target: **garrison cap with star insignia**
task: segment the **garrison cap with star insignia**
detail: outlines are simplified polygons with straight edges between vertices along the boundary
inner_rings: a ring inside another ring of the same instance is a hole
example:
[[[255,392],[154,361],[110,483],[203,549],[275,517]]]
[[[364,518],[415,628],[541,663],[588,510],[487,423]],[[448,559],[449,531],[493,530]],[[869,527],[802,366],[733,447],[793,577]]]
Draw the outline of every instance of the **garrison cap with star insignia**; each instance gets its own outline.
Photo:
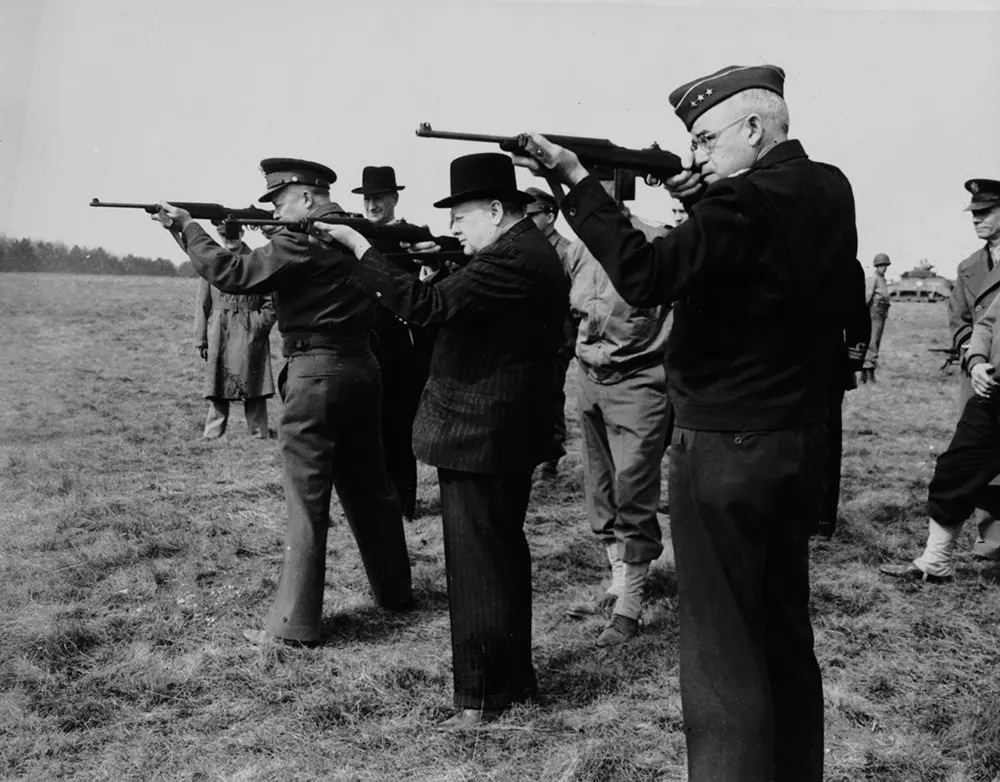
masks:
[[[696,119],[709,109],[738,93],[750,89],[765,89],[783,96],[784,70],[774,65],[762,65],[760,66],[728,66],[712,74],[694,80],[682,85],[670,93],[668,100],[674,108],[677,115],[684,123],[686,128],[690,130]]]
[[[1000,181],[989,179],[972,179],[965,182],[964,188],[973,195],[971,201],[964,211],[972,211],[990,209],[1000,205]]]
[[[271,201],[276,193],[284,187],[291,184],[304,184],[329,189],[330,185],[336,181],[337,175],[333,170],[321,164],[306,160],[287,158],[268,158],[261,161],[260,168],[265,177],[267,190],[257,201],[262,202]]]

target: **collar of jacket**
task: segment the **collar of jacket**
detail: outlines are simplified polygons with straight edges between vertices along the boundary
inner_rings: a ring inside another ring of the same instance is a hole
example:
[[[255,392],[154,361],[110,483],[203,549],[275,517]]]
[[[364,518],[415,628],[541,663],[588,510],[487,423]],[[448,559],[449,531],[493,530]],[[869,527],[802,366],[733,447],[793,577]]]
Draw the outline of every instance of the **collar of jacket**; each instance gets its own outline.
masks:
[[[808,157],[801,143],[797,140],[787,140],[776,145],[766,152],[763,157],[756,161],[749,169],[754,170],[768,168],[788,161],[799,157],[806,158]]]
[[[531,218],[526,216],[514,224],[490,245],[477,252],[494,253],[498,251],[502,251],[518,237],[533,229],[541,233]]]

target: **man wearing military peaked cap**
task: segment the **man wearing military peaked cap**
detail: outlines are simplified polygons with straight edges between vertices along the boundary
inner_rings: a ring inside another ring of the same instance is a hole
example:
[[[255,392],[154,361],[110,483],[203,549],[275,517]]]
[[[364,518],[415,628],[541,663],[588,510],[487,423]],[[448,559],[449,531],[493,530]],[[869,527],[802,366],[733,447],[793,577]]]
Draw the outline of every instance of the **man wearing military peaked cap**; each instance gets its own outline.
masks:
[[[301,231],[278,230],[267,245],[244,254],[218,246],[185,211],[163,203],[157,218],[175,232],[199,275],[226,293],[253,294],[273,293],[287,363],[278,376],[283,405],[279,433],[287,517],[284,556],[277,593],[262,630],[247,630],[244,637],[258,644],[274,639],[300,645],[320,642],[331,493],[336,491],[358,546],[374,596],[379,605],[397,611],[412,603],[411,575],[399,503],[386,472],[379,432],[380,372],[369,343],[376,308],[361,292],[345,283],[355,260],[339,245],[318,242]],[[324,164],[292,158],[269,158],[260,162],[267,186],[259,201],[273,203],[275,218],[292,221],[343,213],[341,207],[330,200],[329,190],[337,175]]]
[[[292,184],[306,185],[329,192],[330,187],[337,179],[336,173],[327,166],[312,161],[290,158],[268,158],[261,161],[260,168],[265,177],[267,190],[257,200],[262,203],[272,201],[277,193],[285,187]]]
[[[995,365],[1000,365],[992,352],[1000,297],[1000,180],[975,178],[963,183],[971,198],[964,211],[970,212],[977,238],[984,243],[958,265],[948,305],[949,321],[954,347],[959,353],[963,370],[960,376],[958,399],[959,422],[949,448],[938,458],[929,488],[929,516],[925,547],[919,556],[910,563],[882,565],[880,571],[891,576],[934,583],[953,580],[955,550],[965,520],[975,523],[978,533],[973,549],[974,556],[1000,561],[1000,505],[996,501],[996,480],[974,492],[955,490],[956,486],[968,487],[976,483],[968,478],[980,469],[983,474],[996,475],[988,466],[978,463],[975,455],[996,452],[996,446],[987,435],[992,432],[996,394],[991,389],[982,397],[983,386],[976,390],[977,382],[988,387],[994,382],[992,372]],[[971,501],[980,506],[970,511]]]
[[[789,112],[783,96],[785,71],[774,65],[729,66],[688,82],[670,92],[670,103],[692,137],[685,170],[664,184],[683,203],[690,217],[662,237],[647,239],[637,232],[575,154],[534,133],[519,163],[570,188],[560,206],[564,217],[606,271],[616,291],[630,304],[641,308],[674,303],[674,321],[666,349],[666,367],[677,420],[669,455],[669,498],[680,602],[680,673],[690,780],[823,779],[823,694],[809,617],[808,542],[823,511],[826,428],[836,373],[842,366],[847,314],[863,306],[853,194],[848,180],[836,167],[811,161],[799,141],[789,139]]]
[[[568,281],[555,251],[524,210],[533,197],[519,190],[510,157],[499,153],[481,153],[455,158],[450,167],[451,194],[433,205],[450,209],[452,231],[470,257],[465,267],[429,283],[412,280],[353,229],[319,223],[318,227],[351,249],[358,261],[348,281],[410,324],[438,329],[429,374],[413,427],[413,449],[419,459],[438,468],[451,624],[454,700],[458,711],[440,726],[449,731],[474,730],[513,704],[531,697],[537,688],[531,657],[531,562],[523,528],[534,468],[549,455],[552,425],[551,384],[568,300]]]

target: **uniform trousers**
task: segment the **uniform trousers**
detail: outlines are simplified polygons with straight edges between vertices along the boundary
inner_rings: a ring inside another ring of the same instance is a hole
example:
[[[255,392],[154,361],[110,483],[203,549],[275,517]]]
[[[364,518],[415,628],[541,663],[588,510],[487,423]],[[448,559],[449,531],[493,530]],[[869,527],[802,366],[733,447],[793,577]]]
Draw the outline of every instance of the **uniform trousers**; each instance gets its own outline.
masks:
[[[345,348],[314,350],[290,356],[278,384],[284,403],[279,436],[288,519],[283,564],[275,601],[266,621],[267,631],[278,637],[305,642],[319,641],[324,591],[327,535],[332,490],[335,489],[358,546],[371,588],[378,603],[387,608],[403,608],[412,600],[410,567],[398,499],[387,477],[379,430],[380,381],[378,364],[366,343],[345,343]]]
[[[412,518],[415,512],[417,483],[417,461],[413,452],[412,433],[414,420],[422,392],[428,376],[431,354],[433,350],[434,332],[407,326],[386,310],[380,309],[375,332],[377,336],[375,351],[380,366],[382,385],[381,418],[382,440],[388,475],[399,497],[404,516]]]
[[[808,539],[815,526],[824,478],[826,439],[823,424],[794,429],[759,432],[713,432],[676,428],[670,450],[669,475],[672,532],[679,592],[680,679],[690,782],[781,780],[785,782],[821,781],[823,768],[823,692],[809,615]]]
[[[827,475],[823,501],[820,509],[818,531],[821,535],[832,536],[837,526],[840,494],[843,442],[843,401],[846,391],[843,385],[838,383],[831,387],[826,427],[827,441]]]
[[[551,452],[548,458],[552,461],[557,461],[565,455],[565,443],[567,435],[565,412],[565,385],[568,368],[573,356],[572,348],[567,350],[565,346],[560,348],[556,355],[554,367],[553,398],[553,432]]]
[[[531,658],[531,606],[532,598],[530,553],[523,529],[531,485],[531,474],[475,474],[439,468],[446,569],[450,611],[455,707],[462,708],[499,710],[533,696],[537,686]]]
[[[651,562],[662,553],[661,531],[657,517],[661,483],[660,463],[664,452],[669,409],[664,365],[660,362],[615,383],[600,384],[591,379],[581,366],[578,373],[585,497],[588,517],[592,529],[606,545],[617,543],[621,560],[627,563]]]
[[[266,397],[254,397],[243,400],[245,417],[250,435],[263,439],[267,439],[269,435],[268,420]],[[204,427],[203,437],[210,439],[221,437],[226,432],[230,410],[230,400],[226,399],[209,398],[209,406]]]
[[[884,330],[887,314],[887,310],[883,305],[875,304],[870,308],[871,326],[871,334],[867,352],[863,364],[863,369],[876,369],[878,364],[880,345]]]
[[[931,518],[943,526],[960,526],[976,507],[984,510],[993,518],[1000,517],[1000,487],[990,484],[1000,471],[1000,400],[987,400],[974,395],[966,403],[949,446],[938,458],[928,492],[928,512]]]

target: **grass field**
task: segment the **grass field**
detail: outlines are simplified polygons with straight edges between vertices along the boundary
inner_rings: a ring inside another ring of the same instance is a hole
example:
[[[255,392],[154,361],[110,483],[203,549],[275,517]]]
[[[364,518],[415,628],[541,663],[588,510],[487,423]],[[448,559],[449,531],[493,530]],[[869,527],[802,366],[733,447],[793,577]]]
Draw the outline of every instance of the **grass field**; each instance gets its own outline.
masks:
[[[333,513],[322,647],[307,650],[253,647],[240,631],[260,626],[279,574],[284,517],[277,444],[248,439],[237,407],[226,438],[211,443],[199,439],[204,412],[198,360],[190,337],[194,280],[0,274],[0,564],[0,777],[5,779],[278,780],[683,780],[685,756],[677,678],[676,588],[669,549],[651,575],[643,635],[625,648],[600,651],[592,644],[602,622],[564,620],[564,606],[603,576],[602,555],[583,518],[577,429],[559,486],[531,501],[527,526],[534,559],[534,656],[543,698],[539,704],[515,709],[489,730],[457,739],[432,729],[451,709],[450,650],[439,513],[433,472],[421,468],[421,517],[407,527],[419,608],[406,616],[382,612],[371,601],[357,552],[337,507]],[[813,550],[813,610],[827,705],[827,780],[992,780],[1000,778],[1000,691],[995,575],[967,555],[973,532],[964,530],[956,584],[940,586],[896,583],[878,575],[878,564],[913,557],[924,539],[926,483],[954,425],[956,378],[939,373],[940,358],[925,347],[947,343],[944,305],[899,304],[890,311],[878,384],[849,393],[845,409],[845,456],[841,527],[833,541],[817,541]]]

